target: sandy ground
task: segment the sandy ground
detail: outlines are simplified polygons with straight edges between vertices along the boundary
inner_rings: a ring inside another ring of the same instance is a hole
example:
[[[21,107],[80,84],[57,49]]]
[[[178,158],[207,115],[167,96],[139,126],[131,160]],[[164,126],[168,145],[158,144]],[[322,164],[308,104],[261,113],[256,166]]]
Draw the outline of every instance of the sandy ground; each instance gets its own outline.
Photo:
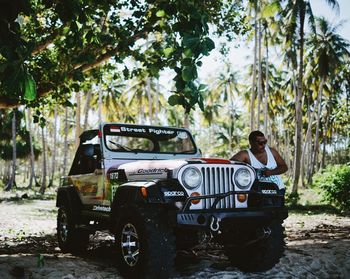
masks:
[[[92,243],[87,253],[82,256],[76,256],[60,253],[55,237],[56,223],[56,211],[54,201],[37,201],[0,202],[0,279],[14,278],[53,279],[96,279],[121,278],[114,264],[115,259],[112,248],[113,238],[106,234],[98,234],[92,237]],[[309,215],[291,214],[285,223],[287,235],[287,246],[285,255],[275,267],[267,272],[261,273],[243,273],[230,265],[226,258],[217,247],[210,247],[206,250],[198,250],[193,253],[183,253],[178,255],[173,278],[222,278],[226,279],[239,278],[350,278],[350,218],[326,214]],[[37,260],[42,257],[42,261]]]

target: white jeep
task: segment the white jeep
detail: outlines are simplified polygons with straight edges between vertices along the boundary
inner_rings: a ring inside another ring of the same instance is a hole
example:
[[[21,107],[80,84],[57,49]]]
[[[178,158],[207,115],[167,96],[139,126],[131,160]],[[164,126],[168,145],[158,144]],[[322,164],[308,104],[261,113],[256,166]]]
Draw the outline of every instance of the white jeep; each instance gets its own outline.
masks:
[[[98,230],[110,230],[115,236],[115,252],[118,259],[117,264],[121,273],[128,278],[168,278],[171,274],[177,249],[190,248],[198,243],[201,234],[208,234],[212,240],[219,243],[233,265],[245,271],[263,271],[271,268],[278,262],[284,251],[284,231],[282,224],[288,214],[284,202],[284,192],[272,183],[258,182],[255,170],[247,164],[216,158],[202,158],[200,150],[196,146],[192,136],[187,129],[113,123],[103,123],[98,130],[85,131],[80,137],[80,143],[68,176],[63,177],[57,196],[58,215],[57,220],[57,233],[59,246],[63,252],[75,252],[83,249],[87,246],[90,234]]]

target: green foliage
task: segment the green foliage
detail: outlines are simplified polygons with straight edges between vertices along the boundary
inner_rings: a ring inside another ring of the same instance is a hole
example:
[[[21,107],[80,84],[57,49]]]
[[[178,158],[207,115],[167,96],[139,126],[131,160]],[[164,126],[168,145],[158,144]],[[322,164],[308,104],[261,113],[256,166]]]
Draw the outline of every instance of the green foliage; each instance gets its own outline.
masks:
[[[180,98],[172,98],[171,105],[182,105],[187,113],[197,104],[203,109],[204,93],[200,84],[196,82],[198,69],[202,64],[201,59],[215,47],[213,40],[209,36],[209,24],[214,25],[217,33],[231,37],[243,30],[241,16],[240,4],[235,1],[214,0],[210,1],[193,1],[189,0],[171,1],[161,0],[131,1],[127,0],[115,1],[106,0],[94,1],[61,1],[31,0],[15,9],[10,2],[0,8],[0,107],[17,106],[23,104],[38,108],[47,103],[46,99],[49,94],[58,104],[64,104],[69,97],[72,91],[80,91],[89,83],[100,84],[106,73],[123,73],[125,79],[130,79],[145,71],[149,77],[158,77],[161,70],[169,68],[176,72],[176,87],[175,94]],[[136,62],[131,66],[125,67],[125,60]]]
[[[338,208],[342,210],[350,210],[350,163],[345,165],[339,165],[329,166],[321,172],[316,174],[314,178],[313,186],[321,189],[323,194],[324,200],[334,205]]]
[[[24,98],[28,101],[32,101],[35,99],[36,95],[36,85],[32,75],[28,74],[27,74],[25,78],[22,81],[22,90],[24,93]]]

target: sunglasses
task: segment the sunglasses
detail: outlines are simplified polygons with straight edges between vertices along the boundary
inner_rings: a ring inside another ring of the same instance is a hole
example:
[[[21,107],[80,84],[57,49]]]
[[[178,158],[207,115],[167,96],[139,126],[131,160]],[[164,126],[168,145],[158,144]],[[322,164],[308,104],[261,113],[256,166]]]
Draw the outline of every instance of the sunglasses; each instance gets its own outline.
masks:
[[[255,142],[259,145],[265,145],[267,142],[267,140],[262,140],[264,141],[257,141]]]

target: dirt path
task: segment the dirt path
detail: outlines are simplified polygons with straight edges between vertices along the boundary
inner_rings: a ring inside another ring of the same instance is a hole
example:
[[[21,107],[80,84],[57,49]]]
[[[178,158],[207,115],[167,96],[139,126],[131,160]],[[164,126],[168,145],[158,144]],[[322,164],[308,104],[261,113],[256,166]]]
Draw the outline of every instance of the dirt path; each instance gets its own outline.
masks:
[[[106,234],[99,234],[93,237],[89,250],[81,257],[60,253],[55,237],[56,219],[56,210],[54,206],[54,201],[25,201],[21,202],[0,202],[0,279],[10,278],[57,279],[95,279],[122,278],[114,265],[114,258],[112,246],[113,238]],[[350,278],[350,218],[327,214],[307,215],[291,214],[285,223],[287,235],[287,249],[279,264],[269,271],[262,273],[243,273],[229,265],[226,257],[215,247],[211,247],[208,251],[200,250],[190,253],[183,253],[177,257],[176,270],[173,278],[209,278],[213,279],[250,278]],[[38,260],[40,256],[44,257],[42,261]]]

